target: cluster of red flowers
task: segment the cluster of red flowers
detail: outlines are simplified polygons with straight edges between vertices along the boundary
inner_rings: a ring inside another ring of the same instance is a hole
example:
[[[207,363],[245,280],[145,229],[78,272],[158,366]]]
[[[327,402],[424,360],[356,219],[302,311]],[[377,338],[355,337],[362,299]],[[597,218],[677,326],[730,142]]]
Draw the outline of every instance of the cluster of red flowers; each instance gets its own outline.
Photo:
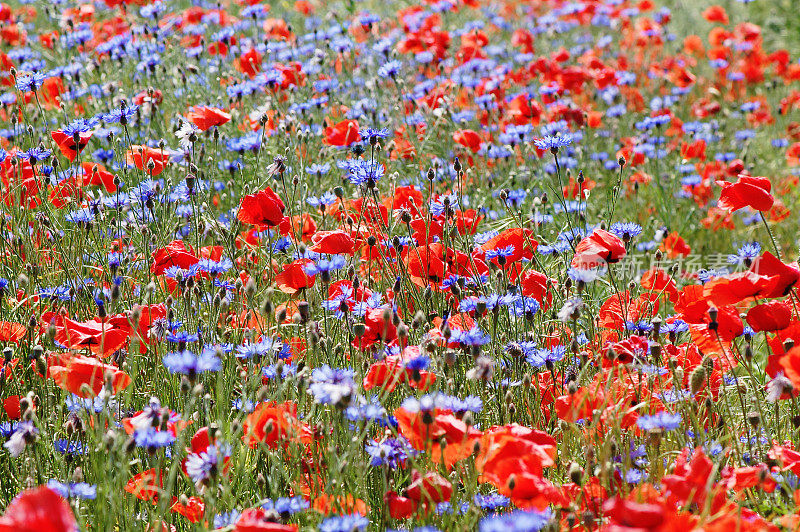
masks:
[[[800,525],[800,411],[800,272],[791,222],[800,180],[800,72],[790,20],[760,26],[760,1],[669,10],[670,0],[517,1],[426,0],[410,5],[299,0],[291,5],[245,0],[187,6],[158,0],[79,0],[65,5],[0,4],[0,175],[0,461],[3,465],[0,530],[71,532],[80,529],[295,531],[317,528],[328,532],[394,528],[537,531],[797,530]]]

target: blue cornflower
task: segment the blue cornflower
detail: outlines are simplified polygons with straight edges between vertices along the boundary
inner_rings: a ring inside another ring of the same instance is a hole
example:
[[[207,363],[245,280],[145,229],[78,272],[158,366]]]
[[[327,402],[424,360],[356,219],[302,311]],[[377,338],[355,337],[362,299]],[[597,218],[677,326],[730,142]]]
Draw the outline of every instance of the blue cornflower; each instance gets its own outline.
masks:
[[[290,515],[299,513],[309,508],[310,505],[308,501],[301,497],[281,497],[274,500],[268,499],[262,503],[262,508],[266,510],[274,510],[282,515]]]
[[[510,499],[498,493],[495,493],[486,495],[478,494],[473,498],[474,503],[481,508],[490,512],[494,512],[499,509],[507,507],[510,503]]]
[[[290,355],[290,347],[280,339],[264,338],[260,342],[254,343],[247,343],[236,348],[236,357],[246,359],[263,357],[271,353],[276,355],[279,359],[286,358]]]
[[[445,194],[430,202],[430,212],[435,217],[443,216],[446,212],[446,208],[455,209],[458,205],[458,197],[454,194]]]
[[[329,163],[319,164],[315,163],[305,168],[307,174],[314,175],[318,175],[320,176],[325,175],[329,172],[331,167]]]
[[[309,387],[309,391],[314,397],[316,401],[322,404],[340,404],[343,400],[348,401],[355,393],[354,371],[347,369],[332,368],[326,364],[321,367],[314,369],[311,375],[311,383]]]
[[[18,77],[16,83],[16,88],[22,92],[26,92],[38,90],[47,78],[51,77],[48,74],[36,72],[36,73]]]
[[[377,71],[379,77],[382,78],[392,77],[393,78],[397,76],[402,65],[398,60],[392,60],[379,67],[378,72]]]
[[[478,326],[473,326],[468,332],[460,329],[453,330],[450,342],[459,343],[466,346],[479,346],[487,344],[491,341],[491,337],[483,332]]]
[[[438,394],[437,399],[437,407],[448,409],[452,411],[456,414],[462,414],[468,412],[479,413],[483,408],[483,402],[480,397],[472,395],[467,396],[463,399],[457,397],[444,394]]]
[[[385,420],[387,414],[386,410],[375,395],[368,400],[362,396],[358,396],[355,402],[346,408],[344,415],[347,419],[353,422],[359,421],[378,422]]]
[[[369,520],[365,517],[358,514],[348,514],[344,515],[330,517],[321,522],[318,528],[319,532],[363,532],[369,524]]]
[[[199,337],[197,334],[192,334],[187,331],[178,331],[176,332],[169,332],[166,336],[166,340],[172,343],[192,343],[198,341]]]
[[[534,351],[529,353],[526,357],[526,361],[534,367],[541,367],[550,364],[557,362],[563,359],[566,353],[566,346],[556,346],[550,349],[537,349]]]
[[[547,135],[544,138],[533,140],[536,147],[542,150],[549,150],[554,153],[557,153],[560,148],[568,146],[573,143],[573,136],[570,133],[554,136]]]
[[[233,263],[230,259],[222,257],[219,261],[214,261],[210,259],[202,259],[196,264],[198,271],[209,273],[213,278],[229,270],[233,267]]]
[[[106,113],[101,116],[101,120],[107,124],[119,123],[126,124],[129,120],[135,116],[139,108],[136,104],[114,109],[108,113]]]
[[[109,398],[108,397],[98,396],[91,398],[82,398],[76,395],[72,394],[65,399],[66,408],[71,412],[78,412],[84,410],[88,412],[92,411],[99,414],[107,403],[110,409],[116,408],[115,407],[116,402]]]
[[[306,202],[310,205],[315,207],[328,206],[334,204],[337,200],[336,196],[330,192],[326,192],[319,197],[315,197],[311,196],[306,199]]]
[[[170,430],[160,431],[152,427],[142,429],[138,430],[134,433],[134,439],[137,446],[144,448],[150,451],[171,446],[176,440],[176,438]]]
[[[635,332],[638,334],[642,335],[649,332],[653,330],[653,326],[651,323],[644,321],[633,322],[631,321],[626,321],[625,324],[626,330]]]
[[[552,518],[551,510],[546,510],[542,512],[521,510],[517,510],[512,512],[499,515],[486,517],[481,520],[479,526],[479,532],[535,532],[542,529],[549,523]]]
[[[3,421],[5,422],[0,422],[0,435],[4,438],[9,438],[15,431],[18,424],[17,422],[7,422]]]
[[[293,241],[290,237],[286,236],[287,237],[282,237],[277,239],[272,245],[272,249],[274,253],[278,253],[286,251],[291,246]]]
[[[760,255],[762,249],[760,243],[756,242],[744,244],[735,255],[733,254],[728,256],[728,263],[739,266],[743,265],[749,267],[753,260]]]
[[[517,316],[520,316],[528,314],[534,314],[539,311],[540,305],[538,301],[531,297],[518,297],[509,307],[512,312]]]
[[[97,125],[97,121],[93,118],[87,119],[80,118],[73,121],[61,129],[61,131],[71,138],[73,136],[77,133],[78,134],[87,132],[93,129]]]
[[[648,431],[659,429],[669,431],[679,428],[683,417],[678,413],[673,414],[663,411],[651,416],[640,416],[637,420],[637,425],[640,429]]]
[[[86,454],[87,451],[84,446],[80,441],[73,441],[65,439],[58,439],[54,441],[54,449],[61,454],[70,455],[81,455]]]
[[[638,469],[629,469],[625,474],[625,479],[626,483],[631,484],[638,484],[645,480],[648,476],[646,472]]]
[[[27,444],[31,443],[38,438],[39,430],[32,421],[23,421],[14,425],[13,431],[8,440],[3,445],[14,458],[18,457],[24,450]]]
[[[34,161],[39,162],[49,159],[52,155],[52,151],[46,148],[38,146],[17,154],[20,159],[30,160]]]
[[[366,140],[371,141],[374,139],[386,138],[390,136],[391,132],[388,128],[382,128],[378,129],[369,127],[364,129],[361,133],[362,138]]]
[[[326,273],[343,268],[346,264],[346,259],[338,254],[329,260],[324,259],[320,259],[313,263],[306,265],[303,269],[307,275],[312,276],[322,273]]]
[[[512,244],[502,248],[492,249],[486,251],[486,259],[491,260],[502,257],[504,259],[509,257],[514,254],[516,247]]]
[[[371,440],[366,443],[366,451],[370,458],[370,465],[374,467],[385,466],[394,469],[402,466],[407,458],[411,456],[415,456],[418,452],[414,450],[408,441],[402,435],[395,438],[388,438],[380,442]]]
[[[405,363],[405,368],[411,370],[421,371],[427,369],[430,363],[430,358],[424,355],[420,355],[410,360]]]
[[[605,268],[599,268],[585,269],[572,267],[567,271],[568,277],[580,285],[592,282],[605,275],[609,271]]]
[[[621,238],[625,242],[627,242],[638,236],[642,233],[642,227],[636,223],[630,222],[616,222],[610,226],[610,232]]]
[[[186,471],[189,477],[196,483],[201,483],[216,476],[223,466],[226,458],[230,456],[230,446],[223,444],[211,445],[204,451],[199,453],[193,453],[188,456],[186,462]]]
[[[92,500],[96,499],[97,491],[97,486],[83,482],[73,483],[63,483],[55,479],[52,479],[47,482],[47,487],[51,489],[66,499],[74,498],[75,499],[83,499]]]
[[[177,373],[192,376],[205,372],[214,371],[219,371],[222,367],[222,361],[212,352],[203,351],[199,356],[187,350],[177,352],[169,353],[163,357],[163,363],[167,370],[172,373]]]
[[[378,182],[385,174],[385,168],[383,164],[367,161],[363,159],[349,159],[339,163],[340,168],[347,170],[347,178],[352,184],[360,186]]]
[[[272,364],[262,367],[262,377],[266,379],[281,378],[285,378],[291,375],[295,375],[297,371],[297,367],[292,364],[281,363],[279,364]]]
[[[215,516],[213,522],[215,529],[225,528],[230,526],[234,526],[241,516],[241,514],[238,510],[234,509],[229,512],[223,512]]]

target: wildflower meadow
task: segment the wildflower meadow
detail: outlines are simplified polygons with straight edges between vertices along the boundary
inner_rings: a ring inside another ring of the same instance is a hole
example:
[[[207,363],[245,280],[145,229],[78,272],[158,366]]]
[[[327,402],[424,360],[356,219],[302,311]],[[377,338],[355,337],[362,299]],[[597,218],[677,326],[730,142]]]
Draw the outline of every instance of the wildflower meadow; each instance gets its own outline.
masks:
[[[148,531],[327,532],[383,531],[800,531],[800,230],[800,16],[793,0],[471,0],[5,0],[0,13],[0,532]]]

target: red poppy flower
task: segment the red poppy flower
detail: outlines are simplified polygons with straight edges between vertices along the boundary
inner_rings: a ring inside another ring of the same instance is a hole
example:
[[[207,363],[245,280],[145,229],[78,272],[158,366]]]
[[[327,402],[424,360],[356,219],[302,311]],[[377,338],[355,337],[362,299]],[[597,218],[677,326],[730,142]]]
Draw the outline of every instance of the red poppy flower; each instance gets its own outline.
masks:
[[[324,131],[325,138],[324,141],[328,145],[341,147],[350,145],[361,140],[358,123],[354,120],[344,120],[333,126],[326,127]]]
[[[5,398],[2,402],[4,409],[8,418],[12,420],[16,420],[20,418],[22,413],[21,410],[20,396],[16,395]]]
[[[80,181],[84,184],[99,186],[103,186],[106,191],[112,193],[116,192],[117,188],[116,184],[114,182],[114,175],[107,171],[107,170],[102,164],[91,162],[85,162],[81,165],[83,172],[83,179]]]
[[[305,270],[307,266],[313,264],[313,259],[299,259],[289,264],[285,265],[282,271],[275,278],[278,289],[287,294],[293,295],[305,288],[309,288],[314,286],[316,280],[315,276],[307,274]]]
[[[275,192],[269,186],[267,188],[256,193],[244,196],[241,200],[237,217],[243,223],[255,225],[261,228],[265,228],[277,226],[284,217],[285,205]]]
[[[96,396],[102,389],[106,374],[110,375],[113,393],[117,393],[128,386],[132,380],[128,374],[113,365],[103,363],[96,359],[80,355],[69,355],[62,357],[51,357],[48,373],[54,380],[58,386],[74,394],[84,398]],[[86,392],[84,384],[89,387]]]
[[[493,426],[486,431],[481,442],[481,449],[476,461],[476,467],[481,475],[480,479],[493,484],[500,489],[509,489],[509,480],[512,475],[521,486],[529,481],[535,484],[535,479],[541,477],[544,469],[553,465],[556,454],[556,444],[555,439],[543,432],[516,424],[501,426]]]
[[[695,159],[706,160],[706,140],[700,139],[692,143],[683,142],[681,146],[681,157],[685,159]]]
[[[674,231],[668,235],[660,247],[661,251],[665,252],[668,258],[673,259],[680,256],[687,257],[691,252],[691,248],[687,245],[685,241],[677,232]]]
[[[278,225],[279,232],[283,236],[290,236],[294,239],[298,238],[307,239],[313,236],[317,231],[317,225],[313,218],[307,212],[300,215],[285,216]]]
[[[726,483],[729,490],[740,492],[746,489],[753,488],[760,489],[767,493],[773,493],[778,484],[770,473],[769,469],[764,463],[754,466],[747,466],[734,468],[727,479]]]
[[[254,78],[261,69],[261,65],[263,58],[261,54],[254,48],[252,48],[240,56],[235,62],[236,68],[247,75],[251,78]]]
[[[67,347],[74,349],[89,349],[96,355],[109,356],[122,347],[128,339],[128,331],[119,329],[106,321],[97,319],[84,322],[77,322],[65,318],[57,320],[55,340]]]
[[[146,501],[156,501],[160,494],[163,483],[163,472],[156,469],[149,469],[132,477],[126,484],[124,488],[126,492],[133,494],[137,498]]]
[[[68,503],[54,491],[46,486],[36,488],[23,491],[11,501],[0,520],[0,532],[73,532],[78,529],[78,524]]]
[[[314,252],[324,254],[344,254],[353,255],[355,248],[355,243],[351,236],[342,230],[336,230],[334,231],[319,231],[312,236],[312,245],[309,249]]]
[[[736,183],[731,183],[723,181],[716,182],[723,188],[717,206],[729,212],[733,212],[745,207],[749,207],[758,211],[767,211],[771,209],[774,203],[774,198],[771,194],[771,183],[767,177],[756,177],[740,174]]]
[[[365,332],[361,337],[353,339],[353,345],[361,349],[365,349],[380,342],[389,344],[397,339],[397,330],[391,319],[391,314],[389,314],[389,319],[385,319],[385,309],[379,308],[377,309],[368,309],[365,314],[364,318]]]
[[[600,229],[595,229],[591,235],[581,240],[575,248],[575,255],[571,263],[573,267],[586,269],[605,266],[607,264],[617,262],[623,258],[626,254],[624,243],[619,237],[607,231]]]
[[[0,342],[18,343],[25,335],[27,329],[21,324],[12,322],[0,321]]]
[[[75,135],[69,134],[61,130],[51,132],[51,136],[61,152],[70,162],[74,161],[78,154],[85,148],[93,134],[93,131],[80,132]]]
[[[792,306],[790,301],[772,301],[757,305],[749,310],[746,317],[748,323],[753,330],[757,332],[764,331],[775,331],[787,328],[791,324],[792,316]]]
[[[788,350],[779,360],[779,364],[783,368],[785,375],[792,383],[796,389],[800,389],[800,346],[796,346]]]
[[[730,22],[726,10],[722,6],[716,5],[712,5],[705,10],[702,14],[705,19],[709,22],[717,22],[726,25]]]
[[[437,284],[441,282],[445,276],[446,265],[443,259],[444,250],[442,243],[436,243],[429,245],[425,245],[409,249],[407,248],[402,251],[405,258],[407,271],[413,282],[419,286],[424,287],[432,283]]]
[[[734,305],[750,298],[763,297],[763,293],[768,293],[773,289],[775,281],[768,277],[749,271],[737,272],[716,277],[707,282],[703,287],[703,294],[706,299],[716,306]]]
[[[606,357],[613,352],[614,356],[613,363],[629,364],[635,360],[646,361],[649,353],[649,344],[647,339],[641,336],[633,335],[618,342],[612,342],[604,346],[604,354]]]
[[[203,499],[200,497],[195,496],[187,498],[187,504],[182,504],[177,498],[170,508],[171,511],[182,515],[188,519],[191,523],[197,523],[201,521],[205,510],[205,505]]]
[[[641,286],[646,289],[660,294],[663,293],[667,295],[670,301],[674,302],[678,295],[677,286],[673,278],[661,269],[657,268],[653,268],[642,275],[640,282]]]
[[[349,494],[345,496],[335,496],[324,493],[314,499],[311,506],[316,511],[324,515],[328,515],[359,514],[363,516],[367,515],[369,508],[364,501]]]
[[[750,271],[760,275],[767,276],[774,279],[774,285],[768,290],[763,293],[763,297],[768,298],[782,297],[788,294],[791,289],[800,279],[800,270],[794,265],[787,265],[769,252],[765,252],[763,255],[753,260]]]
[[[155,251],[151,254],[153,261],[150,270],[154,275],[161,275],[169,268],[175,266],[186,269],[198,263],[200,259],[191,247],[187,247],[184,241],[180,240],[174,240],[165,247]]]
[[[202,131],[206,131],[212,127],[224,124],[231,120],[231,114],[218,108],[203,106],[196,106],[187,113],[187,118],[192,122]]]
[[[614,497],[603,503],[603,508],[604,516],[609,518],[616,530],[659,530],[666,517],[666,511],[663,505],[636,502],[618,497]]]
[[[395,491],[387,491],[384,496],[384,502],[388,508],[390,516],[394,519],[405,519],[412,516],[416,512],[418,505],[416,501],[408,497],[398,495]]]
[[[684,505],[692,502],[698,505],[705,505],[707,500],[711,496],[711,513],[717,513],[725,502],[725,491],[713,483],[709,484],[709,477],[714,471],[714,465],[701,448],[697,448],[690,461],[688,457],[689,449],[683,451],[676,462],[673,473],[663,477],[662,482],[668,500]]]
[[[304,443],[311,443],[311,429],[297,419],[297,404],[289,402],[279,403],[264,402],[257,405],[254,411],[248,415],[244,423],[244,434],[241,439],[253,449],[262,443],[272,448],[276,448],[280,444],[292,440]]]
[[[133,99],[133,103],[140,106],[146,103],[149,103],[156,106],[161,104],[163,100],[163,95],[162,90],[144,90],[138,93]]]
[[[521,286],[523,296],[533,298],[540,304],[543,311],[548,310],[552,304],[553,296],[553,289],[556,285],[556,281],[547,277],[544,273],[539,272],[535,270],[527,270],[517,278]],[[515,273],[509,275],[514,279]]]
[[[492,250],[501,250],[513,245],[513,250],[510,255],[505,256],[505,264],[512,264],[520,260],[525,259],[530,260],[534,252],[538,246],[538,242],[533,237],[533,231],[529,229],[515,228],[508,228],[481,246],[481,250],[485,252]],[[492,259],[493,263],[498,264],[498,257]]]
[[[456,131],[453,135],[453,140],[457,143],[469,149],[474,153],[478,152],[482,144],[482,140],[479,134],[472,130],[466,129]]]
[[[149,175],[156,176],[163,172],[170,158],[169,154],[159,149],[151,148],[147,146],[137,145],[133,145],[126,153],[126,163],[134,166],[140,170],[145,170]]]
[[[466,424],[461,420],[455,417],[450,410],[436,409],[432,412],[427,413],[417,412],[410,412],[401,407],[395,410],[394,414],[397,419],[400,432],[416,450],[431,450],[432,456],[436,457],[437,462],[441,459],[447,468],[451,468],[454,464],[470,455],[474,449],[474,443],[482,436],[482,432]],[[427,416],[432,417],[432,421],[426,424]]]
[[[452,484],[436,472],[428,472],[423,476],[416,470],[412,470],[412,482],[406,491],[407,497],[419,503],[430,504],[435,504],[449,501],[452,495]]]
[[[394,391],[397,385],[403,382],[407,382],[413,388],[424,391],[436,381],[436,374],[427,371],[407,369],[405,363],[420,356],[419,346],[409,346],[402,351],[401,355],[388,355],[384,359],[372,364],[363,379],[363,386],[366,391],[377,387],[388,392]]]
[[[535,126],[539,124],[541,115],[543,114],[543,110],[540,104],[535,100],[529,100],[527,94],[520,94],[512,99],[508,104],[508,116],[513,120],[516,125],[520,125],[531,124]]]

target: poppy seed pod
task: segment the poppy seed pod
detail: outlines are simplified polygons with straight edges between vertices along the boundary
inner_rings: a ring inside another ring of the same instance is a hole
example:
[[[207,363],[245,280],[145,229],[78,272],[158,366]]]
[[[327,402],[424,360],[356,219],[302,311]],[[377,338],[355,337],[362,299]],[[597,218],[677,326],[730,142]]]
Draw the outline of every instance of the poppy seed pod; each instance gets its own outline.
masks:
[[[706,382],[706,370],[704,366],[700,365],[690,374],[690,391],[694,394],[699,392],[704,386]]]

